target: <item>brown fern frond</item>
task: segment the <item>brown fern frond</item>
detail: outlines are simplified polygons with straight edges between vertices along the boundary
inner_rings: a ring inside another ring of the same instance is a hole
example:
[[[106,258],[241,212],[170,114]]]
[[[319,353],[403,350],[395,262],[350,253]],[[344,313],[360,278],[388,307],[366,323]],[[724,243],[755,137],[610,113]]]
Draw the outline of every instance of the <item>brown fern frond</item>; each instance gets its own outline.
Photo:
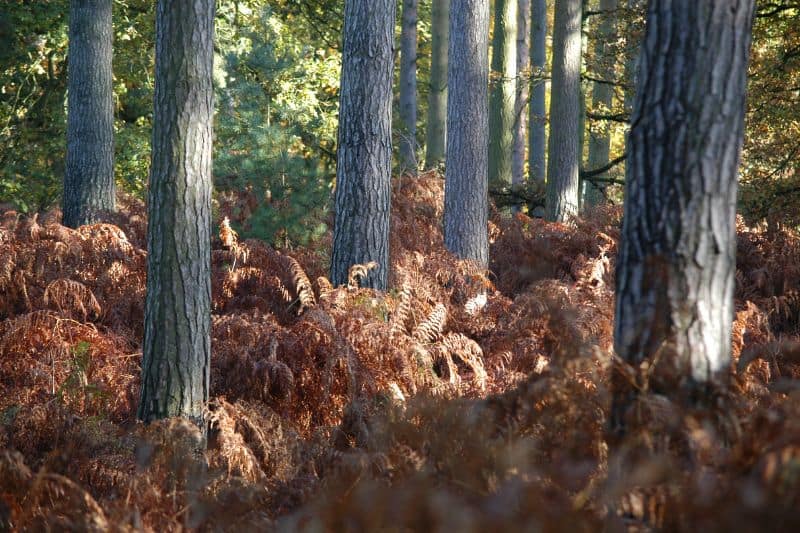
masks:
[[[419,341],[423,343],[432,343],[438,339],[442,334],[447,317],[447,310],[444,304],[438,303],[425,320],[417,325],[413,332],[412,336]]]
[[[411,297],[411,287],[406,283],[404,282],[400,295],[398,304],[392,317],[391,326],[391,334],[408,334],[406,324],[411,314],[411,308],[412,304]]]
[[[285,260],[288,264],[289,273],[294,284],[296,293],[300,302],[300,306],[297,313],[300,314],[305,310],[313,307],[316,303],[312,286],[308,277],[300,264],[293,257],[286,255]]]
[[[72,317],[80,317],[81,321],[86,321],[89,316],[96,318],[100,316],[101,312],[101,307],[91,290],[80,282],[73,280],[61,278],[50,283],[45,289],[43,299],[45,305],[53,308]]]
[[[229,219],[226,215],[220,224],[219,235],[220,240],[224,248],[232,248],[236,246],[238,242],[238,235],[236,231],[231,228]]]
[[[330,296],[333,292],[334,288],[328,278],[323,276],[319,276],[316,281],[320,300],[324,301],[328,300]]]
[[[459,333],[448,333],[441,341],[442,347],[452,356],[456,356],[472,370],[475,381],[481,390],[485,390],[488,378],[483,361],[483,352],[479,345],[473,340]]]
[[[365,264],[356,264],[351,266],[348,272],[348,289],[355,289],[359,287],[360,281],[367,277],[370,271],[378,267],[378,265],[375,261],[371,261]]]

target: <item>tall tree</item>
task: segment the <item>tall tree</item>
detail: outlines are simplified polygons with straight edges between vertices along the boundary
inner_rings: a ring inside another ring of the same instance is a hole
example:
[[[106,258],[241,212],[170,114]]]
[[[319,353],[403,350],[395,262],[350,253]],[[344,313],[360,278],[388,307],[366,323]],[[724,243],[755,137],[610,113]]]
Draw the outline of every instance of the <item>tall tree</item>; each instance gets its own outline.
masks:
[[[144,421],[181,415],[200,423],[209,394],[211,283],[210,278],[210,247],[212,168],[214,0],[159,0],[156,9],[156,56],[151,168],[148,204],[148,265],[142,373],[142,391],[138,415]]]
[[[517,21],[517,36],[516,99],[514,121],[514,136],[512,154],[512,184],[522,184],[525,180],[524,168],[525,158],[527,125],[525,112],[528,105],[530,77],[530,33],[531,0],[518,0]]]
[[[347,282],[349,268],[355,264],[365,264],[373,261],[378,264],[361,283],[367,286],[385,290],[388,281],[391,156],[391,128],[393,65],[393,43],[395,20],[395,0],[346,0],[343,34],[342,70],[341,77],[334,238],[331,265],[331,280],[336,286]]]
[[[400,164],[404,170],[417,171],[416,140],[417,105],[417,40],[418,0],[403,0],[403,6],[401,32],[400,83],[400,119],[401,127],[400,150]]]
[[[449,25],[449,10],[450,0],[432,0],[431,25],[431,64],[426,136],[425,169],[431,169],[440,165],[445,160],[446,132],[447,79],[448,59]]]
[[[512,180],[512,161],[514,117],[516,98],[516,74],[517,0],[495,0],[494,27],[492,46],[492,61],[489,130],[489,181],[498,184],[510,184]]]
[[[448,249],[461,258],[470,259],[485,267],[488,263],[488,110],[487,104],[489,8],[486,0],[452,0],[450,15],[450,37],[448,79],[449,90],[447,106],[447,140],[444,227],[445,243]]]
[[[63,195],[63,224],[72,227],[99,221],[104,212],[115,210],[114,153],[114,130],[112,64],[112,0],[70,0],[68,64],[67,139],[66,164]]]
[[[577,213],[579,200],[579,185],[581,100],[580,89],[582,1],[583,0],[555,0],[552,64],[552,80],[550,106],[550,135],[548,145],[547,180],[546,191],[546,216],[548,220],[564,222]]]
[[[614,93],[613,81],[615,76],[616,49],[613,43],[616,42],[617,0],[600,0],[600,13],[601,21],[595,34],[594,53],[595,73],[598,80],[593,83],[592,92],[592,111],[598,114],[605,115],[610,114]],[[590,129],[589,142],[588,165],[590,170],[601,168],[608,163],[610,155],[611,139],[608,120],[598,120]],[[586,182],[584,204],[588,206],[595,206],[603,202],[605,198],[604,188],[600,182]]]
[[[735,220],[738,166],[743,136],[746,80],[755,0],[650,0],[648,9],[645,37],[640,58],[639,77],[629,140],[622,242],[617,269],[615,331],[615,350],[624,360],[636,366],[659,353],[683,378],[681,385],[690,391],[690,397],[701,398],[708,385],[723,381],[730,365],[735,276]],[[621,378],[616,384],[612,421],[618,430],[623,427],[624,413],[634,392]]]
[[[543,75],[546,70],[546,44],[547,22],[547,9],[546,0],[531,0],[531,20],[530,57],[532,74],[531,78],[530,93],[529,122],[529,178],[532,183],[544,183],[546,168],[545,164],[546,142],[546,114],[545,93],[546,87]]]
[[[636,13],[643,9],[644,0],[627,0],[627,14],[626,18],[627,22],[625,34],[626,42],[624,67],[625,71],[626,85],[624,95],[624,108],[627,113],[632,113],[633,102],[636,86],[636,68],[641,42],[641,28],[635,23],[636,17]]]

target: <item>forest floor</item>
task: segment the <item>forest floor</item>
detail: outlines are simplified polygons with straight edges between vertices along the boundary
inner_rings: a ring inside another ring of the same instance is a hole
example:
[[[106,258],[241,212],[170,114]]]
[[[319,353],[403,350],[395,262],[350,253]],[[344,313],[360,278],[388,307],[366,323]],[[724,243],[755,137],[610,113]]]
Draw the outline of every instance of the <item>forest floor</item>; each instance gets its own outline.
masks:
[[[499,531],[753,530],[800,529],[800,342],[800,237],[790,230],[738,225],[738,272],[730,390],[707,409],[687,408],[661,394],[654,369],[630,367],[611,356],[615,259],[618,248],[620,209],[600,210],[570,226],[492,213],[490,277],[445,252],[440,229],[444,184],[437,175],[394,181],[391,290],[387,293],[353,287],[332,288],[325,277],[330,236],[307,248],[277,251],[256,240],[239,241],[226,230],[213,242],[212,397],[207,451],[201,452],[199,431],[186,421],[170,420],[143,426],[137,420],[146,264],[144,207],[126,200],[114,222],[71,230],[58,224],[58,211],[26,219],[9,210],[0,216],[0,530],[170,530]],[[623,442],[612,441],[607,433],[611,375],[622,376],[640,390]]]

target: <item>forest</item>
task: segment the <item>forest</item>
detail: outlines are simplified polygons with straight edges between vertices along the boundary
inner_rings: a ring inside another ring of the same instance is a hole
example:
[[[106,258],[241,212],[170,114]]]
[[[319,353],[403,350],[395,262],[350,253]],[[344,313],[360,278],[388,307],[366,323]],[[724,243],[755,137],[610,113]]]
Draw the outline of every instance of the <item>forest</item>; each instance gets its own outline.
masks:
[[[393,531],[483,532],[799,531],[800,527],[800,3],[789,0],[4,0],[0,5],[0,531]]]

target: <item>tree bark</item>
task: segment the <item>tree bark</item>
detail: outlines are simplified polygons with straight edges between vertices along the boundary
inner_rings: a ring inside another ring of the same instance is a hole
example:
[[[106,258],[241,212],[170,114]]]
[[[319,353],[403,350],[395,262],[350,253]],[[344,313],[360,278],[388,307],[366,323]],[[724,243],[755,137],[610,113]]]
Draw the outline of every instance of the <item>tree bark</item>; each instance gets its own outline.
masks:
[[[495,0],[494,31],[492,49],[492,61],[489,127],[489,182],[499,185],[509,185],[512,180],[512,154],[514,139],[514,115],[516,99],[516,76],[517,0]]]
[[[661,352],[682,379],[679,386],[692,392],[690,398],[701,397],[710,384],[723,383],[730,365],[735,265],[735,219],[738,163],[742,145],[747,70],[754,0],[651,0],[648,7],[646,33],[640,58],[639,77],[628,147],[628,162],[621,250],[618,260],[616,294],[615,351],[633,366]],[[611,421],[618,429],[624,425],[624,410],[634,392],[617,380]]]
[[[417,120],[417,36],[418,0],[403,0],[401,40],[400,91],[400,123],[401,127],[400,148],[400,163],[402,169],[412,171],[415,175],[418,167],[417,160],[416,124]]]
[[[528,104],[529,94],[528,90],[530,83],[530,30],[531,0],[518,0],[517,21],[517,39],[516,48],[517,60],[516,99],[514,119],[514,136],[512,154],[512,184],[519,185],[523,184],[525,180],[525,159],[527,124],[525,114]]]
[[[547,12],[546,0],[532,0],[531,7],[531,32],[530,55],[532,74],[530,89],[529,128],[529,178],[531,183],[545,183],[546,161],[545,157],[546,147],[546,111],[545,98],[546,84],[544,79],[537,79],[544,76],[547,69],[546,58]]]
[[[582,0],[555,0],[555,14],[554,18],[552,80],[550,107],[550,136],[548,146],[547,184],[546,189],[547,196],[546,215],[547,220],[563,222],[568,220],[577,213],[579,197],[580,135],[580,117],[581,113],[580,94]]]
[[[483,267],[488,266],[488,94],[488,53],[489,9],[486,0],[452,0],[450,15],[450,39],[448,77],[449,92],[447,106],[447,142],[444,229],[446,247],[460,258],[473,260]]]
[[[345,0],[345,11],[340,101],[334,237],[331,265],[331,280],[335,286],[347,283],[349,268],[355,264],[365,264],[374,260],[378,266],[362,281],[362,285],[379,289],[386,289],[389,269],[389,227],[390,207],[392,86],[393,76],[393,43],[395,20],[395,0]]]
[[[600,0],[601,20],[595,39],[594,58],[597,67],[595,72],[598,79],[609,81],[614,79],[616,57],[614,55],[615,49],[612,43],[616,42],[616,18],[617,0]],[[611,139],[610,134],[609,121],[601,120],[591,125],[589,139],[588,169],[600,168],[608,163],[610,156]],[[593,113],[609,114],[612,106],[614,93],[612,85],[608,83],[594,82],[592,90],[592,109]],[[584,206],[597,206],[605,201],[605,187],[599,182],[586,182]]]
[[[154,115],[148,211],[148,267],[142,373],[142,392],[138,415],[145,422],[167,417],[182,416],[200,423],[209,394],[211,284],[210,279],[210,249],[212,168],[214,0],[159,0],[156,9],[156,57]]]
[[[627,0],[628,18],[628,25],[625,32],[626,40],[625,76],[626,82],[624,97],[624,106],[626,113],[632,113],[634,95],[636,90],[636,83],[637,61],[641,44],[641,29],[638,24],[633,23],[635,17],[633,13],[643,9],[644,0]]]
[[[444,162],[445,157],[446,135],[447,79],[448,59],[449,25],[449,8],[450,0],[432,0],[432,9],[431,32],[432,36],[431,53],[431,65],[426,138],[426,146],[425,169],[436,168]]]
[[[74,227],[99,221],[105,213],[115,210],[114,155],[112,53],[113,30],[112,25],[112,0],[70,0],[70,11],[68,60],[67,147],[63,197],[63,225]]]

